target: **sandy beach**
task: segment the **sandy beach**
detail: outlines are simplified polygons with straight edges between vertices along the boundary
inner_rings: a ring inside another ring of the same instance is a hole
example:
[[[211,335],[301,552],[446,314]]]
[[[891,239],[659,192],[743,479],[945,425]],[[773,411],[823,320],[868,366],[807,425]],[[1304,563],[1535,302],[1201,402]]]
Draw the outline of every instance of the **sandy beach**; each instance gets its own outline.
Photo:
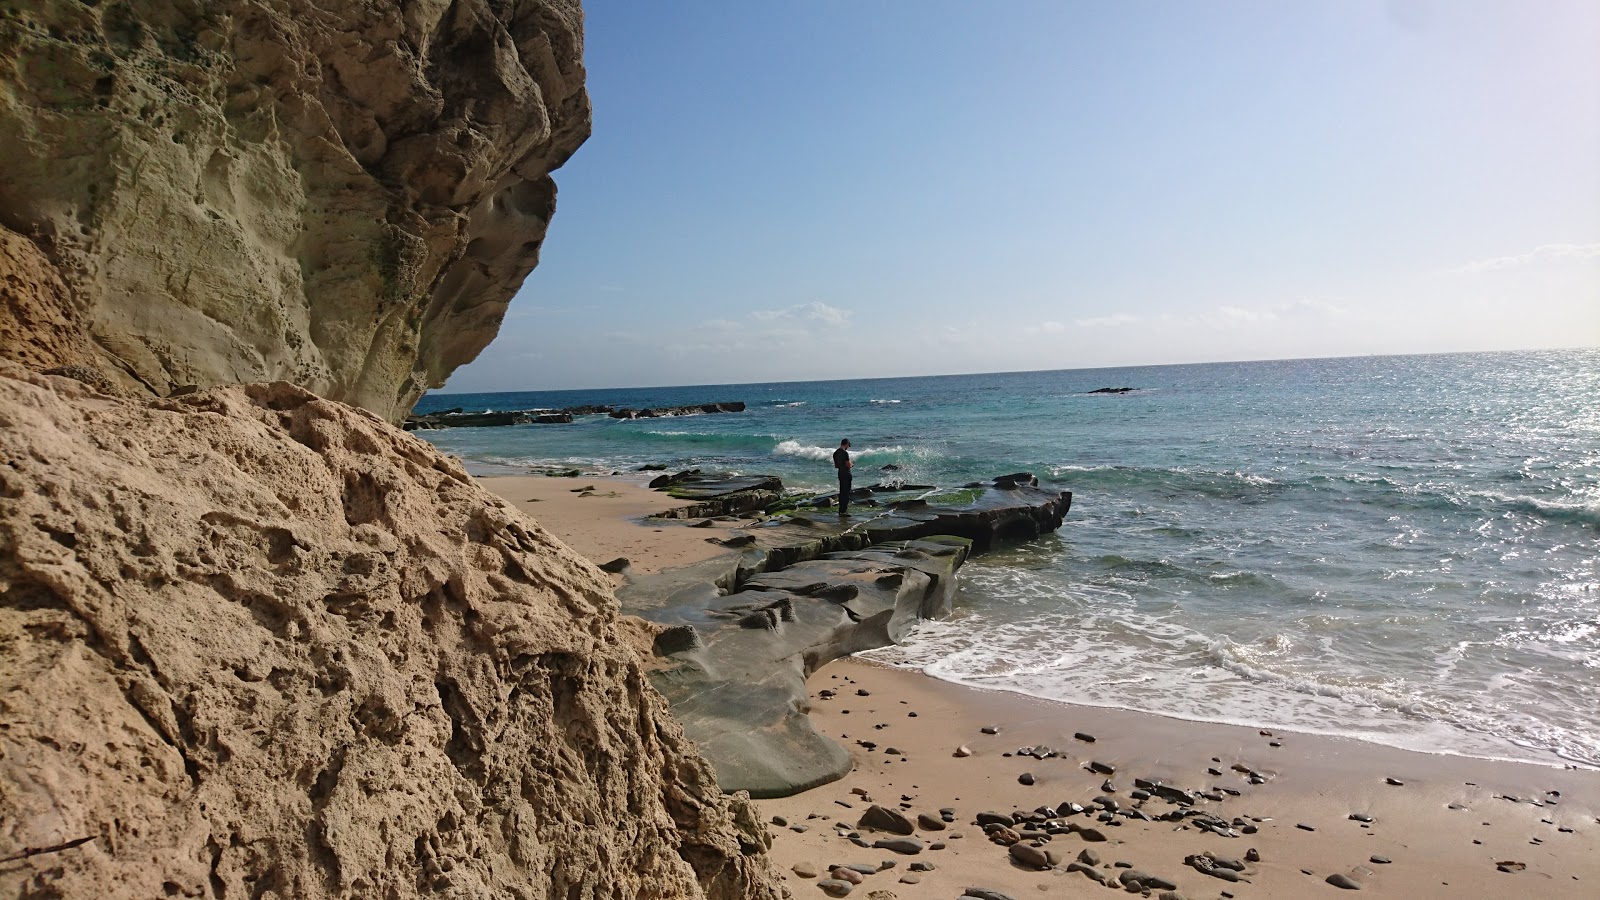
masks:
[[[955,685],[915,673],[851,659],[825,666],[810,679],[812,714],[819,728],[849,748],[856,766],[846,778],[793,797],[758,802],[773,837],[773,855],[797,897],[824,896],[823,881],[860,877],[850,896],[954,899],[973,886],[1015,898],[1092,896],[1135,879],[1153,898],[1170,889],[1187,898],[1332,896],[1343,888],[1383,897],[1594,897],[1600,889],[1600,772],[1411,752],[1343,738],[1194,722],[1128,711],[1077,706]],[[624,555],[640,573],[682,564],[720,553],[703,529],[641,520],[675,502],[628,479],[528,477],[483,478],[485,486],[524,509],[564,541],[599,563]],[[899,839],[897,812],[915,831],[905,853],[871,844]],[[888,831],[858,825],[875,804]]]
[[[726,551],[706,539],[717,531],[686,527],[677,521],[655,523],[643,521],[647,516],[688,504],[646,487],[648,476],[631,479],[619,478],[526,476],[487,476],[478,479],[485,487],[540,522],[570,547],[600,565],[621,557],[628,559],[631,571],[642,574],[699,561]]]

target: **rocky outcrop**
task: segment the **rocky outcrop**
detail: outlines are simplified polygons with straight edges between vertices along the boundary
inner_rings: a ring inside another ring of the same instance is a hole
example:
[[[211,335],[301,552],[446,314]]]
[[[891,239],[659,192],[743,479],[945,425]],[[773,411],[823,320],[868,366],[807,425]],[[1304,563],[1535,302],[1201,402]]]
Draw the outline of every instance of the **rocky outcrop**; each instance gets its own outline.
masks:
[[[669,628],[656,640],[657,663],[651,678],[671,703],[674,715],[710,760],[724,789],[746,791],[758,798],[789,795],[842,777],[851,770],[851,755],[842,747],[816,730],[809,718],[805,679],[823,664],[858,651],[895,644],[916,621],[948,615],[955,590],[955,572],[969,553],[964,539],[941,537],[835,553],[751,578],[732,594],[677,595],[676,602],[648,612],[652,620]]]
[[[737,475],[729,473],[702,474],[698,469],[660,476],[650,482],[649,487],[665,491],[672,498],[695,502],[662,512],[659,517],[681,519],[723,515],[762,509],[778,501],[783,489],[781,479],[770,475]]]
[[[591,123],[582,60],[582,15],[576,0],[431,0],[316,4],[301,0],[218,0],[195,2],[41,0],[0,10],[0,332],[8,348],[25,344],[52,366],[78,365],[135,392],[162,397],[192,385],[285,380],[398,421],[420,395],[477,354],[496,333],[507,304],[533,266],[556,199],[550,174],[586,139]],[[14,303],[22,293],[49,301]]]
[[[235,386],[140,403],[97,395],[79,382],[0,367],[0,652],[0,855],[71,845],[0,866],[0,895],[27,897],[651,897],[774,898],[785,895],[766,864],[767,837],[743,796],[727,797],[650,686],[601,574],[531,521],[476,486],[455,462],[370,415],[286,384]]]
[[[1059,527],[1071,506],[1072,493],[1043,490],[1031,473],[1017,473],[846,517],[793,508],[714,540],[736,552],[629,580],[617,591],[624,610],[654,623],[652,681],[671,703],[674,713],[714,766],[722,788],[762,797],[786,796],[842,777],[851,769],[850,753],[812,727],[804,679],[819,666],[844,655],[897,643],[913,623],[949,614],[957,570],[969,555],[1028,540]],[[774,476],[703,475],[692,469],[657,479],[665,490],[696,486],[719,491],[718,497],[770,496],[782,488]]]

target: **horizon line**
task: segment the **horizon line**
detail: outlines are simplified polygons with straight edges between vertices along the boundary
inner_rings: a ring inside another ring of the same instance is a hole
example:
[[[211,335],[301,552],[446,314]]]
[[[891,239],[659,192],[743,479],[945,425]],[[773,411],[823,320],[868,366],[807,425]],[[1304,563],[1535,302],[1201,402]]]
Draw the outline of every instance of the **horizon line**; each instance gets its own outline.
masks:
[[[583,392],[647,390],[699,387],[718,387],[752,385],[776,385],[865,381],[903,380],[925,378],[953,378],[983,375],[1013,375],[1063,372],[1108,371],[1143,368],[1249,364],[1275,362],[1307,362],[1327,360],[1396,358],[1485,354],[1533,353],[1584,350],[1600,350],[1600,344],[1571,346],[1480,350],[1460,350],[1402,353],[1361,353],[1306,357],[1271,357],[1248,359],[1231,359],[1175,363],[1155,363],[993,371],[958,372],[916,375],[860,376],[837,378],[796,379],[779,381],[690,383],[570,388],[532,388],[488,391],[468,391],[426,390],[418,400],[428,396],[461,396],[509,393]]]

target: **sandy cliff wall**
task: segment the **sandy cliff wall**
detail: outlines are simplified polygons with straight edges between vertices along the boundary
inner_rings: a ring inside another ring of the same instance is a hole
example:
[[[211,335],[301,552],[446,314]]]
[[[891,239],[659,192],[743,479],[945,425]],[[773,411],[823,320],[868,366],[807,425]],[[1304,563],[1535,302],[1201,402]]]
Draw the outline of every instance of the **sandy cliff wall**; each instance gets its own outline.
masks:
[[[182,386],[285,380],[398,420],[420,394],[478,353],[495,334],[508,301],[535,264],[556,193],[549,174],[583,142],[591,124],[581,59],[581,13],[575,0],[98,0],[0,1],[0,237],[6,245],[30,243],[72,300],[52,321],[76,338],[39,337],[35,348],[64,342],[127,390],[163,397]],[[0,255],[0,280],[15,270],[16,251]],[[15,342],[2,333],[1,353],[16,360]]]
[[[745,800],[720,794],[711,770],[686,741],[619,634],[616,603],[596,570],[529,520],[476,486],[453,460],[369,415],[285,384],[221,388],[166,400],[134,401],[99,396],[77,381],[0,366],[0,700],[0,856],[92,837],[77,847],[0,864],[0,894],[9,897],[273,897],[768,898],[784,895],[768,870],[765,833]]]

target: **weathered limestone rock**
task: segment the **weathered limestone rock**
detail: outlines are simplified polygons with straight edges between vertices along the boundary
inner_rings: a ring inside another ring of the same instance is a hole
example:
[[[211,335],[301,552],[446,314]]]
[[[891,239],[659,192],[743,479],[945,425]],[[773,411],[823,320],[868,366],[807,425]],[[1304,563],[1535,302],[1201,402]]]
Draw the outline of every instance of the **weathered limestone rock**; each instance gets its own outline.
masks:
[[[744,796],[726,796],[647,680],[600,573],[533,522],[476,486],[455,462],[368,414],[286,384],[235,386],[140,403],[96,395],[80,382],[0,366],[0,706],[0,846],[6,854],[88,838],[82,845],[0,866],[0,895],[36,897],[414,897],[775,898],[787,895],[768,866],[766,834]]]
[[[60,272],[70,303],[29,320],[40,332],[30,342],[43,349],[80,335],[94,366],[127,389],[161,397],[189,385],[286,380],[399,421],[421,393],[477,354],[496,333],[508,302],[534,264],[556,200],[552,172],[585,140],[591,124],[582,63],[582,14],[576,0],[393,0],[316,4],[301,0],[38,1],[0,6],[0,262],[8,271],[22,241]],[[6,311],[0,310],[0,331],[11,344]]]

